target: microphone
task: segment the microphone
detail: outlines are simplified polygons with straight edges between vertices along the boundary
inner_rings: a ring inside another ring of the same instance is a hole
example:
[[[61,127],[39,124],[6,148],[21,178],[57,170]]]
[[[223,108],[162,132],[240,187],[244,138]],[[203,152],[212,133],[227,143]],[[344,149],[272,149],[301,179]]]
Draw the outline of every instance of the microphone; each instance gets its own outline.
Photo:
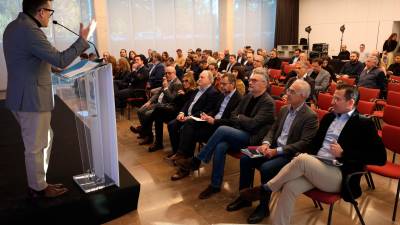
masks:
[[[60,26],[64,28],[77,36],[81,36],[75,32],[67,27],[59,23],[57,22],[59,21],[53,20],[53,24],[59,25]],[[95,44],[92,42],[88,40],[87,39],[88,43],[92,44],[92,45],[94,48],[99,62],[102,62],[102,59],[101,59],[98,51]]]

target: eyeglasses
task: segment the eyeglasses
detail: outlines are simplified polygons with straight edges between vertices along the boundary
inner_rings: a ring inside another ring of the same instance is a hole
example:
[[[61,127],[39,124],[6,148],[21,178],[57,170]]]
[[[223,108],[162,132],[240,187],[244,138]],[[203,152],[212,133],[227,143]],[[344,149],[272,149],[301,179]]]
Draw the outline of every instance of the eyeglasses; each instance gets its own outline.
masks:
[[[50,17],[54,14],[55,10],[46,8],[42,8],[43,10],[51,12],[50,15]]]
[[[175,72],[164,72],[167,74],[173,74]]]
[[[286,93],[290,94],[291,95],[297,95],[297,92],[294,90],[290,88],[288,88],[287,90],[286,88]]]
[[[189,82],[189,80],[183,80],[183,82]]]
[[[257,83],[255,82],[259,82],[262,80],[259,80],[252,78],[248,80],[250,81],[248,82]]]

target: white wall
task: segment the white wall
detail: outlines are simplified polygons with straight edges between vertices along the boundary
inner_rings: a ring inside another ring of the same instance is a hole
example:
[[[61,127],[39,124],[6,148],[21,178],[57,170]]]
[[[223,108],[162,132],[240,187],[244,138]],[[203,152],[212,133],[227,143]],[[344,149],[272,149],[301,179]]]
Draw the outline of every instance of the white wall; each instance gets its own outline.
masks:
[[[300,0],[299,11],[299,38],[303,37],[307,38],[307,34],[303,29],[309,25],[313,28],[310,34],[310,44],[317,43],[329,43],[329,55],[337,55],[339,50],[341,34],[339,29],[341,25],[345,24],[346,29],[343,38],[343,43],[346,44],[349,51],[355,50],[359,51],[359,45],[362,43],[366,44],[366,50],[369,51],[376,49],[382,51],[382,47],[384,42],[392,32],[393,22],[400,21],[400,0],[307,0]]]

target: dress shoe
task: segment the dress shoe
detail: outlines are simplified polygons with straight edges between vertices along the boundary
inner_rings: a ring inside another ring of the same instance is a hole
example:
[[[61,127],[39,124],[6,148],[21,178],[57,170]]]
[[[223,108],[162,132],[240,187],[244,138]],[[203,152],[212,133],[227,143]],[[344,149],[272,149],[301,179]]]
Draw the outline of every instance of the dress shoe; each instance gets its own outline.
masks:
[[[68,189],[64,187],[60,184],[49,184],[46,188],[40,191],[32,190],[34,189],[29,188],[28,193],[29,197],[32,198],[54,198],[62,195],[69,191],[68,190]]]
[[[163,149],[163,145],[157,144],[153,144],[155,145],[150,146],[148,150],[150,152],[155,152],[155,151]]]
[[[247,220],[248,223],[251,224],[255,224],[260,223],[267,215],[268,217],[270,213],[268,208],[266,209],[263,207],[257,206],[257,207],[254,212],[251,213]]]
[[[171,176],[171,180],[174,181],[176,181],[182,179],[190,174],[190,172],[191,171],[187,170],[178,169],[176,173],[175,174]]]
[[[252,204],[252,202],[241,199],[243,198],[238,197],[237,199],[229,204],[228,205],[226,209],[228,211],[236,211],[242,208],[246,207],[250,207]]]
[[[207,199],[209,198],[213,195],[219,192],[220,192],[220,188],[216,188],[211,186],[210,184],[206,189],[199,194],[199,199]]]
[[[144,138],[143,139],[140,143],[139,141],[139,145],[143,145],[152,144],[153,142],[153,137],[149,136],[148,136]]]
[[[136,133],[140,133],[141,131],[142,126],[141,128],[141,126],[137,126],[137,127],[130,126],[130,128],[131,132]]]
[[[240,191],[240,197],[245,200],[253,202],[252,201],[260,200],[261,196],[262,187],[260,186],[256,186],[258,187],[251,188],[247,188]]]
[[[184,170],[190,171],[192,166],[192,159],[190,158],[186,158],[181,154],[177,153],[177,157],[179,157],[179,158],[175,160],[176,165],[180,168]],[[180,155],[182,156],[179,156]]]

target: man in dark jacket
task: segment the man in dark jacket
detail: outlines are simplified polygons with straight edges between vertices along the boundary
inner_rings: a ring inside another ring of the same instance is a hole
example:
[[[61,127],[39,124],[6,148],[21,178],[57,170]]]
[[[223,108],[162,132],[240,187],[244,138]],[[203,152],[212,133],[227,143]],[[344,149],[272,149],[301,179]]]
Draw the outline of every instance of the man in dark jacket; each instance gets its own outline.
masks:
[[[214,154],[213,161],[213,168],[212,172],[211,183],[199,196],[200,199],[205,199],[220,191],[224,173],[225,157],[228,150],[234,152],[239,152],[241,148],[251,145],[260,145],[264,137],[274,122],[274,113],[275,111],[274,102],[267,92],[268,84],[268,76],[265,68],[258,68],[253,71],[251,78],[250,76],[249,93],[242,100],[237,107],[232,113],[228,125],[220,126],[213,134],[197,156],[192,159],[193,169],[197,169],[201,161],[208,163]],[[183,159],[181,163],[178,159],[177,164],[181,165],[186,163]]]
[[[275,212],[272,218],[272,224],[277,225],[283,225],[290,224],[290,218],[296,198],[303,193],[316,187],[321,190],[327,192],[336,193],[340,192],[344,200],[348,201],[352,199],[345,186],[347,175],[356,172],[364,170],[365,165],[384,165],[386,161],[386,152],[385,147],[381,139],[378,135],[372,120],[359,114],[356,109],[359,95],[356,87],[344,84],[337,87],[332,103],[333,111],[324,116],[321,122],[317,133],[310,146],[309,154],[304,153],[296,157],[288,164],[272,179],[268,183],[253,189],[247,189],[241,192],[241,197],[250,200],[254,200],[256,196],[261,196],[265,195],[270,196],[272,191],[282,191],[277,204]],[[361,194],[360,181],[361,176],[354,176],[349,182],[350,189],[354,198],[358,198]],[[335,160],[343,164],[341,165],[333,165]],[[321,160],[315,156],[326,159],[327,162]]]
[[[222,76],[221,81],[221,86],[225,97],[220,99],[215,110],[208,115],[202,112],[201,117],[202,121],[188,120],[181,129],[180,134],[180,141],[177,154],[171,158],[174,160],[181,158],[191,158],[194,152],[196,143],[199,142],[206,142],[218,127],[229,122],[231,113],[238,105],[242,97],[236,89],[236,79],[234,74],[227,73]],[[189,175],[190,168],[179,168],[177,172],[170,178],[173,180],[179,180]]]

